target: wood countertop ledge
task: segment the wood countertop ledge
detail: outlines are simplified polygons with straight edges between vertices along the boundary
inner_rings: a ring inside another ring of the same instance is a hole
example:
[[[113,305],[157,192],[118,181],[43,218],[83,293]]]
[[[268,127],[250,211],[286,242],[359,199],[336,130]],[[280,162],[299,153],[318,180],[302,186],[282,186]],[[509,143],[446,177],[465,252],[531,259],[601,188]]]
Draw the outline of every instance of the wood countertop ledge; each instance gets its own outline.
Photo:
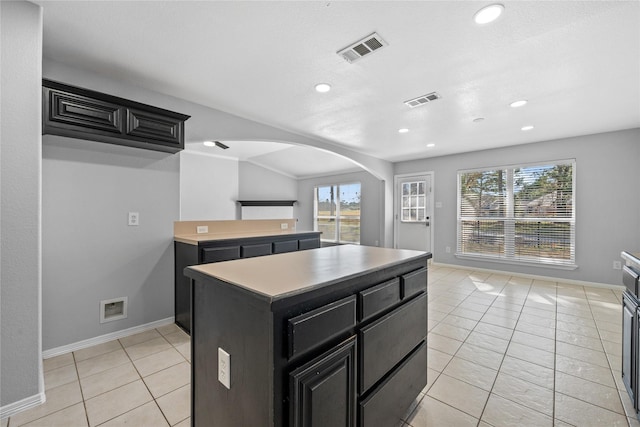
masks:
[[[253,231],[241,232],[217,233],[187,234],[174,236],[174,241],[195,245],[202,242],[215,241],[230,240],[246,238],[261,237],[286,236],[294,236],[302,234],[313,233],[313,231],[308,231],[292,230]]]
[[[335,246],[267,256],[192,266],[185,269],[185,275],[196,280],[217,279],[235,285],[272,302],[330,285],[360,275],[396,265],[407,261],[424,259],[424,264],[426,268],[426,261],[432,257],[431,253],[409,250],[352,245]]]

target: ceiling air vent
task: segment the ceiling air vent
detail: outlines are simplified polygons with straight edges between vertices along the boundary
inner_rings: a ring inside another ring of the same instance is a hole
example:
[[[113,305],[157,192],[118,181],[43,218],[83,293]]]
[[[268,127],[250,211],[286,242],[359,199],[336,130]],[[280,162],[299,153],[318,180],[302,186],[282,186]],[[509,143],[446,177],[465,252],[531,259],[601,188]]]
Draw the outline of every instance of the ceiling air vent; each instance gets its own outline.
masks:
[[[387,46],[387,44],[376,32],[368,36],[337,52],[340,55],[348,62],[352,63],[369,54],[374,51]]]
[[[437,92],[433,92],[428,94],[420,96],[416,98],[405,101],[404,103],[411,108],[414,108],[436,100],[442,98]]]

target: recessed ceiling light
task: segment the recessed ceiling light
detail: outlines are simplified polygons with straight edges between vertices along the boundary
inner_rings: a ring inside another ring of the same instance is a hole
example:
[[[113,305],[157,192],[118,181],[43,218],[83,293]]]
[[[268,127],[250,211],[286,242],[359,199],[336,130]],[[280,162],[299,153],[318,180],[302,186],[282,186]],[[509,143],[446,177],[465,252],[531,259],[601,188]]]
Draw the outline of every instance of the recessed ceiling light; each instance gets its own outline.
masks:
[[[435,144],[433,143],[429,143],[428,145],[427,143],[427,148],[431,148],[435,147]]]
[[[526,125],[528,126],[524,126],[520,129],[523,131],[528,131],[534,129],[534,126],[530,125]]]
[[[495,21],[502,13],[505,7],[501,4],[493,4],[480,9],[474,16],[474,21],[478,24],[486,24]]]
[[[475,123],[478,123],[484,121],[485,119],[481,117],[473,119],[474,124]]]
[[[215,142],[211,141],[204,141],[204,143],[203,144],[208,147],[214,147],[216,146]]]
[[[397,132],[402,133],[408,133],[409,131],[409,129],[407,128],[402,128],[397,130],[399,131]]]
[[[528,101],[526,100],[517,100],[519,101],[515,101],[510,104],[510,107],[515,108],[520,107],[526,105]]]
[[[323,93],[329,92],[331,90],[331,86],[329,84],[325,83],[320,83],[315,86],[315,90],[318,92]]]

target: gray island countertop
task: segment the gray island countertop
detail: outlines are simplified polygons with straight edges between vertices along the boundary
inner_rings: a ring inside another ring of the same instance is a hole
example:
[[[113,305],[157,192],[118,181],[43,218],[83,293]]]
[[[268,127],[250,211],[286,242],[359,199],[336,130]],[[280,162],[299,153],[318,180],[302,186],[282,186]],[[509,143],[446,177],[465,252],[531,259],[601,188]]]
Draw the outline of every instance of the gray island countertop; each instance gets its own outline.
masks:
[[[362,274],[423,257],[431,258],[431,253],[417,251],[353,245],[335,246],[267,256],[192,266],[185,269],[185,275],[195,279],[202,279],[208,276],[236,285],[248,291],[273,301],[324,286]]]

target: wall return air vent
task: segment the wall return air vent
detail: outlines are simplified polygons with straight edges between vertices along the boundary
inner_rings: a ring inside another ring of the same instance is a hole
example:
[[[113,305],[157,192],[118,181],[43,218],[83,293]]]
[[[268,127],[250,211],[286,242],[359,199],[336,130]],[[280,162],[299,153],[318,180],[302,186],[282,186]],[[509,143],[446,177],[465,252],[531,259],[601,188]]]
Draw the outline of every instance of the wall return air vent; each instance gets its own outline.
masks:
[[[441,95],[435,92],[432,92],[425,95],[420,96],[403,102],[411,108],[414,108],[428,103],[436,100],[441,99]]]
[[[376,33],[372,33],[372,34],[337,52],[340,55],[348,62],[352,63],[373,52],[387,46],[387,43]]]

